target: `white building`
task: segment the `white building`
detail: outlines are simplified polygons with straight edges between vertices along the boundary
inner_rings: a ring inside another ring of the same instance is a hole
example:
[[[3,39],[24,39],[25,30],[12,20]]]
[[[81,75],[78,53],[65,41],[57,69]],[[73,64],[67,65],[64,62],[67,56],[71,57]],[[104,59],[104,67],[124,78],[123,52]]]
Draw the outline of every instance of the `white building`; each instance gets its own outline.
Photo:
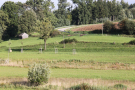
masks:
[[[20,39],[23,39],[28,38],[29,35],[26,33],[21,33],[19,36]]]

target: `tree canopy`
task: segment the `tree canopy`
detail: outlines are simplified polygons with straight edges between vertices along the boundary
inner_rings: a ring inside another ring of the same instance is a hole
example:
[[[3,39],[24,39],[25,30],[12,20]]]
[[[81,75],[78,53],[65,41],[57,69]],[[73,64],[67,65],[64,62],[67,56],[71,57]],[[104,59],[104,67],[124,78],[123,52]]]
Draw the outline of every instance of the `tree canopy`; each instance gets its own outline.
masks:
[[[24,14],[20,16],[18,22],[18,33],[20,33],[25,32],[29,34],[33,31],[34,31],[34,27],[37,19],[36,13],[31,9],[29,10],[27,10],[23,13]]]
[[[50,33],[53,29],[53,27],[50,21],[48,20],[50,19],[45,18],[41,21],[37,20],[36,27],[35,26],[36,30],[40,33],[40,38],[44,40],[44,48],[46,51],[46,42],[50,35]]]
[[[2,39],[2,35],[3,36],[5,30],[7,29],[8,19],[8,15],[6,14],[1,10],[0,11],[0,43]]]
[[[122,0],[120,2],[115,0],[72,0],[73,4],[71,4],[65,0],[58,0],[58,9],[56,10],[54,10],[54,3],[50,0],[28,0],[24,3],[18,2],[6,1],[1,7],[1,18],[6,18],[6,20],[1,20],[0,22],[1,22],[0,30],[1,28],[1,36],[0,38],[1,40],[3,35],[5,38],[9,38],[18,36],[18,34],[25,32],[29,34],[37,30],[37,27],[35,27],[38,21],[39,22],[45,22],[44,18],[45,19],[47,19],[51,24],[53,29],[56,27],[66,26],[73,25],[92,24],[96,23],[100,23],[104,22],[108,20],[113,21],[117,21],[125,19],[135,19],[135,4],[132,4],[130,5]],[[133,24],[129,22],[130,26],[131,25]],[[4,24],[1,23],[3,23],[4,21]]]
[[[10,1],[5,2],[2,6],[1,9],[1,10],[5,12],[3,13],[5,13],[9,16],[8,17],[10,23],[8,23],[8,24],[7,27],[8,25],[7,30],[7,35],[8,33],[9,37],[13,37],[17,35],[18,27],[18,4],[17,6],[14,2]]]

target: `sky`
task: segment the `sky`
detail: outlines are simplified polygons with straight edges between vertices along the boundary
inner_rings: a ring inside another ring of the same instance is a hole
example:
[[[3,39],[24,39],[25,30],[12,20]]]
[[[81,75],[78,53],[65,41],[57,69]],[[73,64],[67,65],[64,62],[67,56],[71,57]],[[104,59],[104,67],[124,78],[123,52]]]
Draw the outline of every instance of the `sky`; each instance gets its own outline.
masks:
[[[0,8],[4,3],[4,2],[8,1],[19,2],[17,1],[24,3],[28,0],[0,0]],[[127,4],[131,4],[135,3],[135,0],[124,0],[124,1],[129,3]],[[57,8],[57,6],[58,0],[52,0],[50,1],[54,2],[55,6],[56,10]],[[72,4],[72,1],[70,0],[66,0],[69,2]],[[118,0],[116,1],[120,1],[122,0]]]

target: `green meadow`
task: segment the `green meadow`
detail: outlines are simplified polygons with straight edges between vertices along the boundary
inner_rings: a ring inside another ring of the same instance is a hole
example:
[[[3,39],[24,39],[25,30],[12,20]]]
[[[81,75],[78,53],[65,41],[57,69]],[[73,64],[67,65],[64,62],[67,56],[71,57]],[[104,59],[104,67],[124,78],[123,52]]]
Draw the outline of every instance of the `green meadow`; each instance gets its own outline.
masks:
[[[54,78],[77,78],[92,79],[92,78],[96,79],[111,80],[120,80],[135,81],[134,74],[135,76],[135,74],[134,70],[99,70],[83,69],[51,69],[51,76],[49,77]],[[27,78],[27,76],[28,68],[11,67],[0,67],[0,78]]]
[[[100,35],[96,34],[90,34],[88,35],[82,36],[82,37],[78,35],[71,36],[67,36],[67,34],[64,38],[66,39],[67,38],[75,38],[79,41],[90,42],[103,42],[114,43],[112,42],[119,43],[127,43],[132,40],[134,40],[134,38],[132,37],[123,37],[115,35],[111,36],[113,35],[107,35],[109,36],[103,35],[103,36],[99,34]],[[13,47],[22,46],[21,42],[23,42],[23,46],[30,45],[42,44],[44,43],[42,39],[40,39],[37,37],[29,37],[31,38],[20,40],[22,39],[15,39],[17,38],[10,39],[11,44],[10,47]],[[58,36],[60,37],[49,38],[47,41],[47,43],[51,43],[58,42],[62,41],[63,39],[63,36]],[[8,42],[9,44],[9,40],[5,41],[1,43],[0,42],[0,47],[4,46],[9,47]]]
[[[77,54],[73,55],[72,51],[70,52],[58,52],[58,54],[55,54],[55,52],[44,52],[41,54],[37,52],[22,52],[24,53],[18,52],[13,52],[9,54],[9,57],[11,61],[22,61],[22,60],[27,62],[31,61],[35,62],[33,61],[45,61],[60,60],[64,61],[73,59],[78,60],[84,61],[82,60],[88,61],[103,62],[114,62],[129,63],[135,63],[134,60],[135,56],[135,52],[77,52],[75,53]],[[4,59],[8,58],[8,53],[6,52],[0,52],[0,56],[3,60]]]
[[[134,61],[135,55],[135,46],[133,45],[125,44],[134,39],[133,37],[124,37],[113,35],[114,36],[108,35],[109,36],[95,35],[91,34],[89,35],[81,36],[77,35],[68,37],[69,36],[65,36],[65,38],[74,38],[78,40],[78,42],[74,44],[70,43],[65,44],[65,49],[63,44],[54,44],[63,40],[63,37],[61,36],[47,39],[47,50],[42,53],[39,53],[39,48],[44,47],[43,40],[38,38],[39,37],[31,37],[27,39],[21,40],[20,39],[16,40],[5,41],[0,44],[0,58],[5,59],[7,59],[8,58],[8,49],[10,46],[13,52],[11,53],[9,53],[9,56],[10,60],[15,61],[35,61],[42,60],[46,61],[57,60],[63,60],[63,61],[72,59],[83,60],[101,62],[114,62],[131,63],[135,63]],[[55,54],[55,48],[59,49],[57,54]],[[73,53],[73,49],[76,49],[76,53],[74,56]],[[23,46],[23,53],[21,53],[21,49]],[[11,42],[11,44],[9,47],[8,43]],[[21,45],[21,42],[23,42],[23,45]]]
[[[109,80],[113,82],[113,80],[126,82],[133,82],[133,84],[135,80],[134,75],[135,77],[135,71],[134,73],[135,67],[134,68],[135,62],[135,45],[131,45],[127,43],[135,39],[135,38],[131,37],[126,37],[114,35],[110,35],[92,34],[87,34],[83,36],[80,36],[80,34],[74,34],[70,34],[70,37],[68,34],[64,35],[64,39],[68,39],[68,38],[72,39],[74,38],[79,42],[73,43],[66,43],[64,49],[64,44],[58,43],[63,40],[63,35],[51,38],[50,37],[47,41],[47,49],[45,52],[43,49],[42,53],[40,53],[39,48],[44,48],[44,44],[43,40],[38,38],[39,37],[30,37],[27,39],[25,39],[21,40],[16,38],[1,42],[0,45],[0,63],[5,66],[0,66],[0,79],[13,78],[13,79],[18,78],[27,78],[28,69],[29,65],[35,62],[39,63],[43,63],[47,62],[51,67],[51,73],[50,77],[58,79],[56,78],[83,79],[92,79]],[[7,65],[3,63],[8,57],[10,61],[9,65]],[[9,46],[12,50],[12,53],[8,53]],[[58,52],[56,53],[54,48],[58,48]],[[77,51],[73,54],[73,48]],[[23,48],[23,53],[21,53],[21,48]],[[8,45],[10,41],[11,45]],[[104,84],[108,87],[108,84]],[[21,67],[16,67],[17,65]],[[23,45],[20,43],[23,42]],[[105,89],[108,90],[110,89]]]

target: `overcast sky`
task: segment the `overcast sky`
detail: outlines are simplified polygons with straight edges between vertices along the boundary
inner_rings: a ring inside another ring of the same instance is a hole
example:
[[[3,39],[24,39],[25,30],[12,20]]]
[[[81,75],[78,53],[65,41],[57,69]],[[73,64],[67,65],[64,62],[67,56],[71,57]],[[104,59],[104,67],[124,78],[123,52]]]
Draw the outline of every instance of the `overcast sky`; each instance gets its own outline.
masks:
[[[19,2],[17,1],[24,3],[28,0],[0,0],[0,8],[2,4],[3,5],[4,2],[8,1]],[[135,0],[124,0],[124,1],[129,3],[127,4],[131,4],[135,3]],[[55,6],[56,9],[57,7],[58,0],[52,0],[50,1],[54,2]],[[71,3],[72,3],[71,0],[66,0]],[[120,1],[122,0],[118,0],[116,1]]]

